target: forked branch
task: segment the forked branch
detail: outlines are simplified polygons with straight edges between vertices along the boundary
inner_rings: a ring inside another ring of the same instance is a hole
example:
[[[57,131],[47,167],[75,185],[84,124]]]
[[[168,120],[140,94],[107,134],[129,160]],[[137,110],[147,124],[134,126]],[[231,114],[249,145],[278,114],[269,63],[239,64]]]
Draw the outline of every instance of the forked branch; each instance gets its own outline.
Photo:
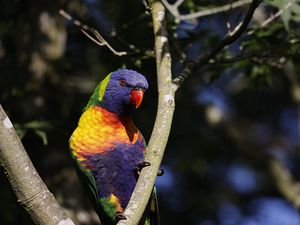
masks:
[[[180,14],[178,7],[184,2],[181,0],[176,1],[173,5],[169,4],[167,0],[162,0],[163,3],[168,10],[175,18],[175,19],[179,21],[184,20],[190,20],[197,19],[201,17],[209,16],[215,14],[228,11],[232,9],[240,7],[251,3],[251,0],[241,0],[233,2],[230,3],[222,6],[211,8],[213,9],[204,10],[193,13],[187,14]]]
[[[197,69],[205,65],[227,46],[231,44],[237,40],[244,32],[248,26],[252,18],[256,8],[258,7],[261,1],[262,0],[252,0],[252,2],[242,22],[238,24],[234,30],[226,35],[215,47],[199,56],[197,59],[190,62],[187,62],[179,76],[178,76],[173,80],[176,85],[178,85],[178,87],[182,84],[184,80],[186,80],[193,70]]]
[[[127,52],[123,51],[116,51],[104,38],[97,30],[86,25],[75,19],[70,15],[66,12],[60,8],[59,13],[68,20],[72,22],[77,26],[80,28],[81,32],[82,32],[91,40],[100,46],[105,46],[112,52],[116,55],[118,56],[122,56],[127,54]]]

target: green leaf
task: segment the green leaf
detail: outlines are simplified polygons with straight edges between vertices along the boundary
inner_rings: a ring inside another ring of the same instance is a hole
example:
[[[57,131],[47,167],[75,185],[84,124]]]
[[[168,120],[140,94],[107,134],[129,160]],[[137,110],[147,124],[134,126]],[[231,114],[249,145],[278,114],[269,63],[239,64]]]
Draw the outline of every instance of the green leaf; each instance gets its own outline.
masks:
[[[52,127],[50,123],[46,121],[32,121],[30,122],[24,124],[24,125],[26,128],[33,129],[50,129]]]
[[[20,127],[18,127],[14,126],[17,134],[20,139],[23,139],[27,132],[27,130]]]
[[[23,139],[26,134],[28,130],[33,130],[36,135],[41,138],[44,145],[47,145],[48,143],[47,135],[45,130],[48,130],[52,128],[52,126],[49,122],[45,121],[32,121],[27,123],[21,124],[18,123],[14,124],[17,134],[21,140],[22,139]]]
[[[282,15],[281,13],[281,18],[286,29],[287,30],[289,30],[290,22],[293,21],[297,22],[300,21],[300,0],[271,0],[267,2],[269,3],[269,4],[275,7],[279,10],[283,10]]]
[[[47,145],[48,143],[47,135],[45,131],[39,130],[34,130],[34,131],[38,137],[39,136],[42,140],[44,145]]]

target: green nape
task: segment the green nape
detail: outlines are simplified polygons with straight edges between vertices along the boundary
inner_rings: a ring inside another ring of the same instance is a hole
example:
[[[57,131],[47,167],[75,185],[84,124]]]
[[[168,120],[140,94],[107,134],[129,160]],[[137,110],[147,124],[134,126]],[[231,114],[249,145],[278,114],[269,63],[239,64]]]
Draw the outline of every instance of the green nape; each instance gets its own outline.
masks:
[[[98,84],[88,102],[88,103],[84,109],[85,110],[89,108],[90,106],[94,106],[100,104],[102,100],[105,93],[106,88],[108,83],[110,79],[111,73],[109,75],[104,78],[106,79],[104,79]]]

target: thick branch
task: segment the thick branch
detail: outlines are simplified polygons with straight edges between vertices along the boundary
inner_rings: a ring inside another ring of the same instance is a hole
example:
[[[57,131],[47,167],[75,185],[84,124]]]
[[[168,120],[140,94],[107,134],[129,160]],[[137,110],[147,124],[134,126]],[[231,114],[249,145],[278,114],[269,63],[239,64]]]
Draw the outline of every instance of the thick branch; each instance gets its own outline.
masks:
[[[233,43],[234,42],[243,34],[247,27],[251,19],[252,18],[256,8],[257,8],[261,1],[259,0],[253,0],[251,4],[243,21],[235,28],[233,32],[232,32],[226,36],[213,48],[209,51],[205,53],[200,56],[195,60],[187,63],[179,76],[174,79],[174,83],[180,86],[185,79],[190,75],[192,71],[201,67],[206,64],[213,58],[222,50],[227,46]]]
[[[24,207],[36,224],[51,225],[74,225],[71,219],[70,219],[56,201],[53,195],[49,191],[35,169],[14,129],[12,124],[0,104],[0,163],[3,168],[8,179],[16,195],[18,202]]]
[[[153,131],[146,153],[145,160],[151,163],[151,166],[143,168],[129,203],[124,213],[127,219],[118,222],[118,225],[136,225],[140,220],[150,197],[159,167],[162,159],[169,135],[175,106],[174,96],[175,94],[175,86],[172,82],[171,69],[171,59],[168,44],[167,34],[164,22],[165,18],[165,10],[162,4],[158,1],[152,0],[149,4],[152,10],[152,15],[154,27],[157,68],[158,88],[159,95],[157,115]]]

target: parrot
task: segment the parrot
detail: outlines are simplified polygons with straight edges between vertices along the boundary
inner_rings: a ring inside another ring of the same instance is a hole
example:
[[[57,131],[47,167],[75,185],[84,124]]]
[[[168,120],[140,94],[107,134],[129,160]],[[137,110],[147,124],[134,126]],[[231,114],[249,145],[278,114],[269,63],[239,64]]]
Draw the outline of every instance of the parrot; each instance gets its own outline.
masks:
[[[76,170],[83,185],[100,220],[103,225],[114,225],[120,220],[126,219],[123,213],[129,201],[135,186],[140,171],[151,163],[143,161],[146,147],[146,143],[141,133],[135,125],[131,116],[134,110],[138,108],[141,104],[143,99],[144,93],[148,88],[148,83],[145,77],[141,74],[133,70],[125,69],[118,69],[105,77],[98,85],[95,89],[82,113],[77,126],[70,137],[69,144],[71,153]],[[147,225],[159,224],[156,191],[154,186],[152,195],[140,224]],[[163,174],[160,170],[158,175]]]

